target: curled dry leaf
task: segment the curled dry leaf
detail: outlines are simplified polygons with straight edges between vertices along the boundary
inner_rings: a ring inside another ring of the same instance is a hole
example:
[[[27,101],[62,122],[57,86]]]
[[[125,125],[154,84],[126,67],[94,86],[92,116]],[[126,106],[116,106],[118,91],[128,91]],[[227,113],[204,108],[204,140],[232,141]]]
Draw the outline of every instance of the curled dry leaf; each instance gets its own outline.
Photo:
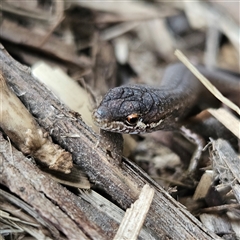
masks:
[[[52,169],[66,173],[69,173],[72,166],[72,157],[70,153],[62,149],[57,145],[53,143],[51,139],[46,132],[42,129],[40,127],[32,116],[21,102],[16,96],[8,87],[2,74],[0,71],[0,81],[1,103],[0,126],[3,130],[20,150],[24,153],[32,156]]]

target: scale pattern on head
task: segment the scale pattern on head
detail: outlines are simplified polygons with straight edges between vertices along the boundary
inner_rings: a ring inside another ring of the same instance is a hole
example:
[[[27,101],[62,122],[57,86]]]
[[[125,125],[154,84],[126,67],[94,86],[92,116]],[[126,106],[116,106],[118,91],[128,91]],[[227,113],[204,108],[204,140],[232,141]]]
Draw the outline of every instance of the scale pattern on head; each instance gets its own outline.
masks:
[[[128,86],[123,86],[111,89],[105,96],[97,109],[93,114],[93,118],[98,126],[103,129],[116,132],[129,133],[136,133],[149,132],[153,131],[152,129],[155,125],[160,124],[159,117],[160,109],[160,102],[158,96],[153,92],[151,92],[151,88],[147,87],[143,85],[132,85]]]

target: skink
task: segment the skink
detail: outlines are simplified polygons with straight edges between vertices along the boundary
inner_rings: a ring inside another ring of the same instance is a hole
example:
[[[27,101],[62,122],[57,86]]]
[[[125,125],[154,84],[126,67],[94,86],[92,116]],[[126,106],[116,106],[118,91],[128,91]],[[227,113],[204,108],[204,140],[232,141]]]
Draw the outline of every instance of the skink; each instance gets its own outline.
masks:
[[[220,103],[184,65],[179,63],[168,66],[158,88],[144,85],[127,85],[114,88],[109,91],[103,98],[99,106],[93,113],[93,118],[96,124],[101,128],[109,131],[122,133],[137,134],[161,130],[172,130],[179,129],[188,118],[209,107],[219,107]],[[240,107],[240,82],[239,76],[230,74],[226,71],[217,69],[211,70],[199,65],[198,70],[216,86],[222,93]]]

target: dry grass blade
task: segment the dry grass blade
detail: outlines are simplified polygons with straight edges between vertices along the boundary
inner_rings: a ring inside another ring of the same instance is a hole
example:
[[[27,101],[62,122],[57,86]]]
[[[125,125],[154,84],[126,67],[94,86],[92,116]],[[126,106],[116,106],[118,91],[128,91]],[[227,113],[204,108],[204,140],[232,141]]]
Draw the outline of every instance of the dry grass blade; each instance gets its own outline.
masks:
[[[49,240],[48,236],[51,235],[47,228],[43,227],[47,225],[50,228],[52,228],[51,224],[45,220],[29,205],[10,193],[0,190],[0,235],[12,237],[11,239],[16,239],[14,238],[19,232],[23,236],[27,234],[27,233],[31,235],[35,239],[44,239]]]
[[[218,91],[214,85],[213,85],[193,66],[187,58],[181,51],[177,50],[176,49],[175,54],[179,59],[179,60],[183,62],[190,71],[196,76],[211,93],[223,103],[229,107],[240,115],[240,110],[238,106],[233,103],[228,99],[221,94],[222,93]]]
[[[12,14],[14,14],[19,17],[27,17],[33,20],[41,21],[45,23],[49,23],[49,20],[51,20],[51,14],[44,11],[40,10],[40,8],[32,8],[31,5],[19,3],[21,1],[3,1],[5,0],[1,1],[0,9],[2,12],[6,12]]]
[[[139,25],[139,22],[127,22],[125,23],[121,23],[115,26],[110,27],[101,32],[100,37],[101,40],[110,40],[124,34],[125,33],[133,29]]]
[[[0,230],[0,234],[4,234],[5,232],[5,235],[12,234],[20,232],[24,234],[25,234],[24,231],[29,234],[36,239],[42,239],[51,240],[52,238],[47,237],[41,229],[40,231],[40,225],[34,223],[23,221],[21,219],[14,217],[11,216],[6,212],[0,210],[0,222],[2,222],[2,224],[8,224],[9,227],[4,229],[2,229]]]
[[[217,119],[227,128],[237,137],[240,139],[240,123],[238,119],[233,115],[225,109],[223,108],[219,108],[221,109],[208,109],[209,112]]]
[[[0,214],[1,218],[3,218],[13,221],[17,222],[21,222],[21,223],[37,227],[41,226],[38,224],[24,221],[16,217],[10,216],[10,214],[4,211],[0,210]]]
[[[207,79],[193,66],[182,52],[176,49],[175,54],[189,69],[204,85],[211,93],[223,103],[225,104],[235,111],[239,114],[240,114],[240,108],[228,99],[223,96],[209,81],[208,79]],[[240,139],[240,123],[238,119],[237,119],[230,113],[224,109],[217,109],[219,110],[212,109],[207,110],[226,127],[236,136]]]
[[[141,2],[126,1],[122,1],[118,3],[114,1],[113,2],[109,1],[105,2],[99,1],[89,2],[91,1],[81,1],[77,0],[79,1],[68,1],[68,3],[72,4],[76,4],[81,6],[84,7],[99,11],[114,13],[123,16],[128,20],[136,20],[151,19],[161,17],[166,17],[166,15],[169,15],[168,11],[161,11],[153,6],[149,4]]]

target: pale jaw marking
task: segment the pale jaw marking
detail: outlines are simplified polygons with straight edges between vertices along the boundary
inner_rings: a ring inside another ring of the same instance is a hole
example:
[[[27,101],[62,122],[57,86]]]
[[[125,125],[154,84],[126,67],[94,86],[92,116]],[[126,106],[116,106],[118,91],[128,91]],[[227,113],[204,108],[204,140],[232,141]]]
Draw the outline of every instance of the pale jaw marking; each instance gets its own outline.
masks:
[[[126,125],[122,122],[102,123],[98,122],[98,126],[103,129],[109,131],[123,133],[136,134],[145,133],[149,131],[150,132],[160,125],[163,121],[162,119],[155,123],[146,124],[140,119],[135,126],[130,126]]]
[[[141,121],[143,120],[139,120],[136,126],[137,128],[141,130],[145,130],[146,132],[146,129],[150,129],[150,130],[155,128],[159,126],[163,121],[161,118],[158,122],[154,123],[155,122],[148,124],[146,124]]]
[[[163,121],[163,119],[161,119],[156,123],[150,123],[150,127],[151,129],[154,128],[158,127]]]

